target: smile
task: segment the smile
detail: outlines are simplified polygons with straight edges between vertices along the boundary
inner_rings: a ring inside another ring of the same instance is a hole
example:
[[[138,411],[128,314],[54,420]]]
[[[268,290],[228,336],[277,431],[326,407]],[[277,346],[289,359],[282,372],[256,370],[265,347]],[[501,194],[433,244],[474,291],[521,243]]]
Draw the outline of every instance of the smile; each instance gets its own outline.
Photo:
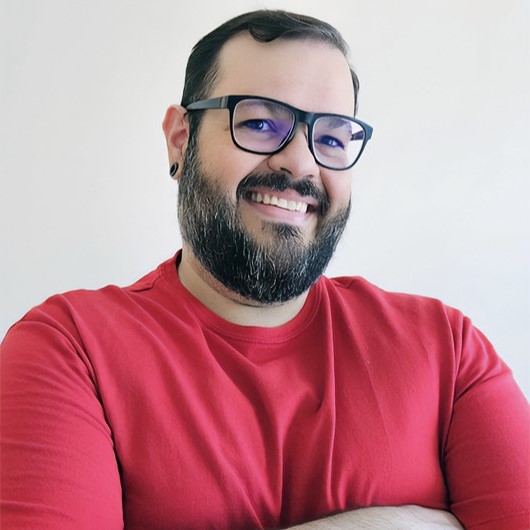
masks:
[[[254,202],[258,203],[262,203],[266,205],[272,205],[277,207],[283,209],[296,212],[306,213],[308,208],[308,204],[304,202],[299,202],[291,200],[287,200],[283,198],[279,198],[274,195],[270,195],[266,193],[262,194],[258,192],[252,192],[250,195],[250,199]]]

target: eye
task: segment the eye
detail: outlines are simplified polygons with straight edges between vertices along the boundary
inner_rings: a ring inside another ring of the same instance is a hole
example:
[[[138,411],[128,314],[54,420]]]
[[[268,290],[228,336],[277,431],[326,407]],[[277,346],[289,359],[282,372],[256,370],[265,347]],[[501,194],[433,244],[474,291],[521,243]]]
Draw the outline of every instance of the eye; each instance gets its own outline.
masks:
[[[273,122],[269,120],[259,119],[250,119],[242,122],[238,124],[238,128],[245,128],[251,131],[260,132],[275,132],[275,128]]]
[[[323,146],[333,148],[337,148],[344,149],[344,144],[337,138],[330,135],[323,135],[318,138],[315,143],[317,143]]]

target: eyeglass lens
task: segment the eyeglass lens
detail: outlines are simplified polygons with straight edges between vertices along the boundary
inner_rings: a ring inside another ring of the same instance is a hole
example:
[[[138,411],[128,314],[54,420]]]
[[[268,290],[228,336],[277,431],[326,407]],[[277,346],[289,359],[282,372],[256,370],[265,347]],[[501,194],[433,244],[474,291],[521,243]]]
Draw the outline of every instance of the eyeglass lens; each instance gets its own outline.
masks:
[[[246,99],[237,103],[234,109],[233,118],[233,131],[235,142],[245,149],[260,153],[271,153],[281,148],[291,134],[295,121],[295,115],[291,110],[278,103],[257,99]],[[365,132],[360,125],[349,119],[331,115],[317,118],[313,125],[312,148],[315,157],[319,163],[332,168],[340,169],[350,166],[358,157],[363,147]]]

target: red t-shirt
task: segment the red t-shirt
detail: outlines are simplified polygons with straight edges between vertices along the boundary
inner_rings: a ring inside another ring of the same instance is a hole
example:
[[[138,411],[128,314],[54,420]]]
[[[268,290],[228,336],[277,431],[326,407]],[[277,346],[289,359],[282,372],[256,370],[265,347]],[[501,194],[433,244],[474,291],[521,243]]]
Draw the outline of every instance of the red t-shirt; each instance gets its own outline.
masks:
[[[7,528],[93,529],[256,528],[284,526],[363,506],[414,504],[452,511],[467,528],[525,528],[529,526],[529,408],[510,372],[481,333],[460,313],[433,299],[385,292],[359,278],[320,279],[312,289],[302,310],[292,321],[275,328],[245,327],[226,322],[198,302],[179,282],[173,258],[129,288],[111,286],[95,291],[77,291],[52,297],[13,326],[2,345],[2,524]]]

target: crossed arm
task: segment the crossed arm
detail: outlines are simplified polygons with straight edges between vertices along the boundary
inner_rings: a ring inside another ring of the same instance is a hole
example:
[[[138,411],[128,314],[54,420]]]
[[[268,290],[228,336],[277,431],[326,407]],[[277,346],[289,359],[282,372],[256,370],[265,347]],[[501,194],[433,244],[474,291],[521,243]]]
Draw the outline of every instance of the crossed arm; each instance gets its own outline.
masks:
[[[27,349],[33,332],[40,335],[52,326],[42,324],[24,325],[2,344],[2,428],[5,444],[1,452],[3,467],[2,494],[7,506],[3,522],[18,521],[20,527],[29,520],[27,527],[71,528],[73,520],[76,528],[123,528],[122,498],[118,468],[112,445],[112,436],[88,372],[92,364],[83,360],[84,351],[81,347],[73,352],[62,333],[54,331],[40,339],[39,348]],[[528,406],[522,394],[508,381],[506,369],[499,367],[482,377],[475,357],[460,362],[459,372],[472,372],[466,379],[472,382],[459,389],[449,434],[450,451],[443,460],[451,499],[450,509],[470,528],[529,528],[528,509]],[[413,506],[375,507],[348,512],[293,527],[301,529],[386,528],[462,528],[452,513]]]
[[[463,527],[456,518],[450,512],[425,508],[420,506],[411,505],[392,507],[371,507],[338,514],[330,517],[291,527],[292,530],[345,530],[361,528],[365,530],[375,529],[379,530],[412,529],[462,529]]]

